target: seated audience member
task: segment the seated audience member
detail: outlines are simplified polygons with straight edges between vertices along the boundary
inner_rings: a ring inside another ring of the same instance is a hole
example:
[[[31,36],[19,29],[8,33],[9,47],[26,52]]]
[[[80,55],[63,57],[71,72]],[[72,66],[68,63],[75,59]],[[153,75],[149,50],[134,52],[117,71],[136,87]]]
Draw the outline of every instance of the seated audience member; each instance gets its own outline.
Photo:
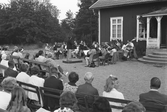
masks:
[[[81,93],[91,95],[99,95],[98,90],[92,86],[92,83],[94,79],[93,74],[91,72],[87,72],[85,75],[84,80],[85,80],[85,84],[79,85],[77,90],[76,93],[79,94]]]
[[[96,100],[95,101],[93,104],[93,112],[112,112],[110,105],[107,99],[102,97],[100,97]]]
[[[38,57],[35,58],[36,61],[43,62],[45,63],[47,60],[44,56],[44,54],[43,50],[40,50],[38,53]]]
[[[70,91],[67,91],[63,92],[60,96],[60,101],[59,99],[60,106],[61,107],[54,111],[55,112],[79,112],[79,110],[77,104],[77,99],[74,93]]]
[[[45,79],[44,86],[45,87],[59,90],[63,90],[63,83],[59,78],[58,74],[57,69],[58,68],[55,67],[51,68],[51,76],[49,78]],[[45,100],[44,104],[44,108],[48,110],[51,110],[52,111],[59,108],[59,99],[56,98],[46,97],[43,99]],[[59,93],[58,95],[60,95]]]
[[[24,83],[28,83],[30,78],[30,77],[27,73],[27,72],[29,68],[29,66],[27,64],[23,63],[22,65],[21,63],[20,70],[21,71],[16,77],[17,81],[24,82]]]
[[[2,88],[2,90],[0,90],[0,108],[4,110],[6,110],[8,105],[9,105],[9,103],[11,99],[11,93],[13,90],[17,85],[16,79],[11,77],[8,77],[4,79],[1,84]]]
[[[77,91],[78,85],[77,87],[76,83],[79,79],[79,77],[77,73],[75,72],[71,72],[68,77],[69,81],[69,82],[64,84],[64,91],[70,91],[74,93]]]
[[[19,87],[15,87],[11,94],[11,99],[9,104],[7,108],[7,111],[10,112],[31,112],[29,108],[27,106],[27,97],[25,92],[24,89],[18,86]]]
[[[144,106],[139,102],[131,102],[123,108],[122,112],[146,112],[146,110]]]
[[[107,78],[106,83],[104,87],[103,96],[106,97],[113,98],[124,99],[124,95],[120,92],[117,90],[118,86],[118,78],[115,76],[111,75]],[[110,105],[121,106],[121,104],[120,103],[110,102],[109,101]],[[112,109],[112,112],[121,112],[121,110],[119,109]]]
[[[8,63],[7,56],[6,54],[2,54],[1,59],[2,57],[1,63],[0,64],[5,66],[8,67]]]
[[[150,91],[145,93],[140,94],[139,97],[139,101],[142,103],[153,102],[158,104],[167,105],[167,95],[163,94],[162,94],[157,90],[160,88],[161,84],[161,82],[159,78],[157,77],[153,77],[150,82]]]
[[[11,77],[14,77],[15,79],[18,74],[18,72],[14,70],[14,62],[10,60],[9,62],[8,60],[8,65],[9,67],[5,70],[4,75],[4,77],[9,77],[7,76]]]
[[[30,68],[31,76],[29,79],[28,83],[32,85],[38,86],[39,87],[43,87],[44,81],[44,79],[39,77],[38,75],[40,70],[39,67],[35,66],[33,66]],[[36,93],[28,92],[28,98],[32,100],[31,101],[35,102],[33,103],[38,103],[39,100],[37,94]]]

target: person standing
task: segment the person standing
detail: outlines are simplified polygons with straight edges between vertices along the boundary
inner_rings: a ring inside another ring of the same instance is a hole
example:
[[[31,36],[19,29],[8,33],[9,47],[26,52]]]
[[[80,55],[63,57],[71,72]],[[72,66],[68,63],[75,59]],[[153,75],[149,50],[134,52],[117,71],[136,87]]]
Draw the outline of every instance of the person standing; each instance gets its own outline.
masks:
[[[71,57],[72,47],[73,46],[72,43],[72,37],[69,37],[67,43],[67,51],[68,49],[67,54],[67,61],[70,61]]]

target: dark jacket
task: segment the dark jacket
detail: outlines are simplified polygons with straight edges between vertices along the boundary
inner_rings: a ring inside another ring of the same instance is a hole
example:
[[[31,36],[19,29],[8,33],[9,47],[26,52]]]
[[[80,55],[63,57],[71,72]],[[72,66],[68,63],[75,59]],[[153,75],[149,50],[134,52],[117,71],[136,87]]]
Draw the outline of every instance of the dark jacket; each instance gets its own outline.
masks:
[[[167,95],[162,94],[157,91],[148,91],[150,92],[140,94],[139,97],[139,101],[142,103],[151,102],[149,101],[154,102],[160,104],[166,105],[167,103]]]
[[[53,76],[50,76],[50,77],[46,79],[44,83],[44,87],[46,87],[54,89],[63,90],[63,85],[62,81]],[[48,110],[52,110],[52,111],[57,109],[58,107],[59,109],[59,99],[56,98],[46,97],[43,99],[45,100],[44,103],[44,108]],[[61,94],[56,94],[59,95]]]
[[[98,90],[91,85],[93,84],[86,83],[84,84],[79,86],[76,93],[78,94],[79,93],[91,95],[99,95]]]
[[[7,68],[4,73],[4,77],[9,77],[7,76],[14,77],[15,78],[18,74],[18,72],[10,68]]]

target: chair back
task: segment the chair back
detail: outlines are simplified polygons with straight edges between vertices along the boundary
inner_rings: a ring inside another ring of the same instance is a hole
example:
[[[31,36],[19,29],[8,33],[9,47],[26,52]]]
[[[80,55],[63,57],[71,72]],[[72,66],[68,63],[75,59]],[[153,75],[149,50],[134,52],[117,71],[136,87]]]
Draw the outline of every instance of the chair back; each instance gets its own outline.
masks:
[[[28,98],[27,106],[32,110],[36,110],[40,108],[40,106],[41,108],[43,104],[42,103],[40,94],[39,87],[38,87],[34,85],[22,82],[18,81],[17,82],[19,85],[20,86],[27,92],[25,93],[31,92],[36,94],[37,95],[39,104],[35,104],[31,101],[32,100]]]

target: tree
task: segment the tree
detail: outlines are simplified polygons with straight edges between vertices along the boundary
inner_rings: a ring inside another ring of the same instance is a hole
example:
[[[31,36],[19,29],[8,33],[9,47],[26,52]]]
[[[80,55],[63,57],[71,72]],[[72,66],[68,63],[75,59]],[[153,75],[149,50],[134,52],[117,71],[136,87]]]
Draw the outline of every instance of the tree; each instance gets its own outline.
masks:
[[[63,20],[62,21],[61,26],[62,30],[65,35],[64,34],[65,37],[65,39],[66,41],[69,36],[71,36],[69,37],[73,36],[74,23],[75,19],[74,20],[73,14],[71,10],[70,10],[66,12],[66,18]]]
[[[43,42],[47,42],[62,41],[61,35],[62,35],[61,29],[59,23],[59,19],[58,21],[57,17],[59,13],[57,8],[48,3],[46,4],[41,4],[38,2],[27,2],[24,0],[16,0],[18,1],[11,2],[10,6],[4,7],[1,6],[0,13],[1,16],[0,21],[0,31],[1,37],[4,37],[6,41],[7,40],[8,44],[29,44],[36,43],[40,41]]]
[[[75,26],[74,30],[74,34],[75,34],[77,39],[79,40],[83,40],[87,42],[88,43],[92,43],[92,41],[97,41],[98,29],[98,17],[97,12],[89,9],[90,6],[96,1],[98,0],[92,1],[94,0],[80,0],[80,4],[77,5],[80,7],[78,14],[76,16]]]

